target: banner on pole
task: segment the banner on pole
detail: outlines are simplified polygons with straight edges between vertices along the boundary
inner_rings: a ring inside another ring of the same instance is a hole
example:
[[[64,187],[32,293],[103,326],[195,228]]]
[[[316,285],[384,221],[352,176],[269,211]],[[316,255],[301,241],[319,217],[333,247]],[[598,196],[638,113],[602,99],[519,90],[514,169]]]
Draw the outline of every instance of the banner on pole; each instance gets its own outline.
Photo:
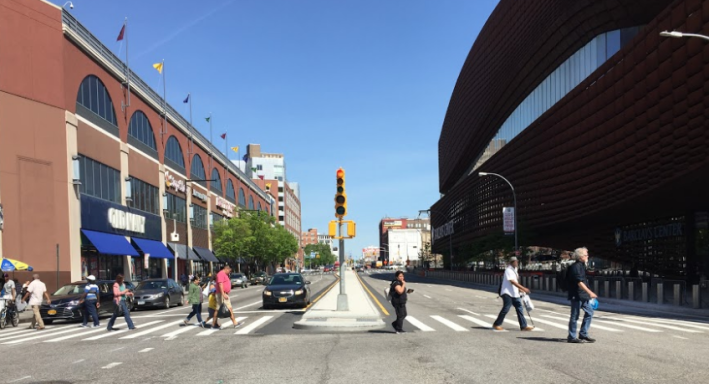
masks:
[[[144,267],[145,269],[149,269],[149,254],[147,253],[145,254],[144,255]]]
[[[515,213],[513,207],[503,207],[503,230],[505,234],[513,234],[515,230]]]

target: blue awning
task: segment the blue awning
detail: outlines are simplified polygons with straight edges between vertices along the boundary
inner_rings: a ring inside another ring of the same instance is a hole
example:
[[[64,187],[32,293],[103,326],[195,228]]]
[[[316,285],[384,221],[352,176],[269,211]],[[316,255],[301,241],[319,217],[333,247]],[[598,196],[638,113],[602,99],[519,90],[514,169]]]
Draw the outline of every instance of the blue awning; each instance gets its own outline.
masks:
[[[149,254],[150,258],[174,259],[173,255],[162,242],[151,240],[136,238],[131,239],[144,254]]]
[[[185,245],[184,244],[168,243],[169,248],[172,249],[175,255],[178,259],[198,261],[202,261],[193,250]]]
[[[139,256],[139,254],[135,248],[128,242],[124,236],[92,231],[83,229],[82,232],[91,243],[98,251],[99,253],[111,255],[124,255]]]
[[[198,247],[193,247],[196,253],[204,260],[210,262],[219,262],[219,261],[216,257],[212,252],[212,251],[206,248]]]

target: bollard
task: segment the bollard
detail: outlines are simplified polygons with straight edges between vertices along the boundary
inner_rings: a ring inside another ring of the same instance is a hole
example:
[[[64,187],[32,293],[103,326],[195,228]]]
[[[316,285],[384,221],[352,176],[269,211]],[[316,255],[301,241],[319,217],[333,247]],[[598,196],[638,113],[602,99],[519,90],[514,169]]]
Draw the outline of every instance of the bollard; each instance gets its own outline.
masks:
[[[658,283],[657,286],[657,303],[659,304],[663,304],[664,300],[664,296],[663,283]]]
[[[648,294],[648,283],[643,282],[642,285],[642,300],[643,302],[647,302],[649,301]]]
[[[534,289],[537,290],[539,290],[540,278],[534,279],[534,277],[532,277]]]
[[[674,284],[673,291],[673,304],[676,306],[680,306],[680,284]]]
[[[700,292],[699,285],[694,285],[692,286],[693,298],[693,308],[695,309],[699,309],[700,307]]]
[[[621,300],[622,298],[622,285],[621,281],[616,281],[616,298],[617,300]]]
[[[546,291],[550,291],[550,279],[549,277],[545,277],[545,285],[544,290]]]
[[[598,296],[599,292],[599,282],[598,280],[594,280],[593,285],[594,287],[593,292],[597,294]]]
[[[557,291],[556,277],[552,277],[552,288],[551,290],[555,292]]]
[[[605,282],[604,280],[604,297],[609,298],[610,298],[610,282],[606,280]]]
[[[633,301],[634,299],[634,282],[630,281],[632,282],[628,282],[628,300]]]

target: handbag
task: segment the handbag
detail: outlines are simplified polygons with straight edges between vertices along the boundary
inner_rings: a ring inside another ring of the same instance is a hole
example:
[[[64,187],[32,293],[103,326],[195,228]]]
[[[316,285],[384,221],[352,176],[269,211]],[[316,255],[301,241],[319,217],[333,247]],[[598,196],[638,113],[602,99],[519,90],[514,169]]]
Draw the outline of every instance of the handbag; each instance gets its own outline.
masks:
[[[228,306],[225,305],[227,304],[222,303],[218,310],[217,317],[221,319],[228,318],[232,317],[231,316],[231,311]]]
[[[522,295],[522,301],[528,312],[531,312],[533,309],[534,311],[534,305],[528,295],[524,295],[523,297]]]

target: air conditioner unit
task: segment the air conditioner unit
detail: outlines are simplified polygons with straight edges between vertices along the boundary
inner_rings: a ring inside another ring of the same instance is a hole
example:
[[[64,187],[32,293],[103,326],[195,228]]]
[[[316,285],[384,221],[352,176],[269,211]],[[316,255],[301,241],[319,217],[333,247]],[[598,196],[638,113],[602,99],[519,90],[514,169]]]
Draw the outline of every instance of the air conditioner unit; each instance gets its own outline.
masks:
[[[179,240],[179,234],[177,233],[171,233],[171,241],[174,242],[178,242]]]

